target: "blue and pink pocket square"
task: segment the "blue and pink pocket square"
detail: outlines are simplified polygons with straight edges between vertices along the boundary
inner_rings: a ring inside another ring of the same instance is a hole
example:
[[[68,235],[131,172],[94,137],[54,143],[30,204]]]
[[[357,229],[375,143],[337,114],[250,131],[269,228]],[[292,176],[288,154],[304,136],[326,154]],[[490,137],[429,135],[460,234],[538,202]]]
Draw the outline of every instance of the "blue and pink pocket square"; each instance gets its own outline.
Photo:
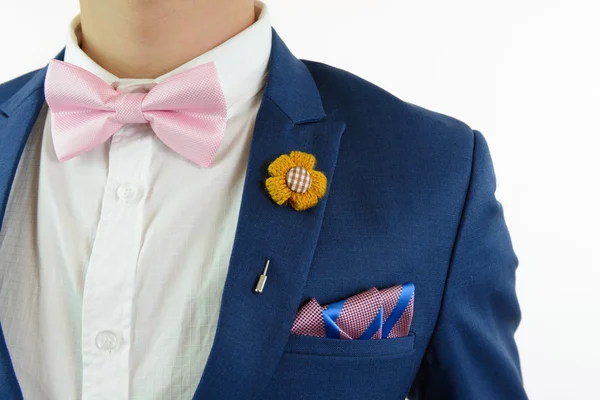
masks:
[[[313,298],[299,309],[291,330],[291,334],[314,336],[325,338],[367,340],[403,337],[408,335],[412,320],[414,304],[414,286],[411,282],[380,290],[373,288],[339,301],[322,306]]]

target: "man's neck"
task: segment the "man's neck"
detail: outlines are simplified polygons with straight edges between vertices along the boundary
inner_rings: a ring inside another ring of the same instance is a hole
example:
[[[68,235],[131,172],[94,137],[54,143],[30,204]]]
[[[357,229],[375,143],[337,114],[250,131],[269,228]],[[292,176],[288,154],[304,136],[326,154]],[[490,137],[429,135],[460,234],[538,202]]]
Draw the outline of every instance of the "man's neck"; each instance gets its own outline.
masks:
[[[120,78],[156,78],[217,46],[243,30],[256,21],[253,0],[80,0],[82,37],[81,49],[93,60],[108,71]]]

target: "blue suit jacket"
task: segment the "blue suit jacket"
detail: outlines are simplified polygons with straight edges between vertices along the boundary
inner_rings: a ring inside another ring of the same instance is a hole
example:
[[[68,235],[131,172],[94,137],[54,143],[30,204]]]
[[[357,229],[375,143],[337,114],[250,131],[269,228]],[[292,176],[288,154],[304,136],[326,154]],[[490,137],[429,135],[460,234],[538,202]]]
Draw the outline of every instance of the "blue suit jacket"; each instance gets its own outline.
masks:
[[[224,292],[214,344],[194,399],[404,399],[525,399],[514,333],[521,317],[515,291],[515,270],[518,263],[495,191],[495,176],[485,137],[462,122],[403,101],[352,74],[327,65],[295,59],[274,31],[269,75],[253,135],[238,224]],[[297,309],[313,296],[323,305],[374,287],[383,288],[412,280],[417,289],[410,337],[376,340],[345,340],[289,335]],[[0,85],[0,218],[4,215],[13,178],[28,135],[44,101],[45,67]],[[317,168],[329,177],[327,194],[315,208],[300,212],[274,204],[264,189],[267,166],[276,157],[296,149],[316,155]],[[22,395],[0,330],[0,399],[19,399]],[[258,295],[253,290],[267,258],[271,260],[265,291]]]

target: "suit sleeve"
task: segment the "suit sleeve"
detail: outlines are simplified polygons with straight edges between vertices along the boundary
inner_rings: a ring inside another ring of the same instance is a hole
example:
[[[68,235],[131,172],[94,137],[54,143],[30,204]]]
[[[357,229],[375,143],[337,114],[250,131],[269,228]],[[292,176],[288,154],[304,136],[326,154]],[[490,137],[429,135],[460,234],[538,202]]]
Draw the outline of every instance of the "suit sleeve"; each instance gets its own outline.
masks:
[[[437,323],[409,397],[416,400],[445,399],[483,399],[487,400],[500,399],[518,400],[527,398],[523,387],[518,352],[514,338],[521,316],[515,290],[515,273],[518,263],[504,219],[502,205],[495,199],[496,179],[488,146],[481,132],[474,131],[474,146],[470,181],[447,275],[445,290]]]

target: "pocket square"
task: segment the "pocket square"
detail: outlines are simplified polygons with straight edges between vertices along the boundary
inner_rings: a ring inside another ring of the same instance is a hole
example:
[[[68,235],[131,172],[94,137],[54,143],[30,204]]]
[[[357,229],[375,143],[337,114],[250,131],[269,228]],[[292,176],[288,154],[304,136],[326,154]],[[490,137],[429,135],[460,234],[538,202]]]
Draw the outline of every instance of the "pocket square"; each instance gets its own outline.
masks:
[[[393,338],[407,336],[409,332],[413,314],[414,302],[414,284],[410,282],[401,285],[397,285],[380,290],[373,288],[336,302],[321,306],[314,297],[298,310],[296,317],[291,330],[292,334],[341,339],[356,339],[363,340]]]

